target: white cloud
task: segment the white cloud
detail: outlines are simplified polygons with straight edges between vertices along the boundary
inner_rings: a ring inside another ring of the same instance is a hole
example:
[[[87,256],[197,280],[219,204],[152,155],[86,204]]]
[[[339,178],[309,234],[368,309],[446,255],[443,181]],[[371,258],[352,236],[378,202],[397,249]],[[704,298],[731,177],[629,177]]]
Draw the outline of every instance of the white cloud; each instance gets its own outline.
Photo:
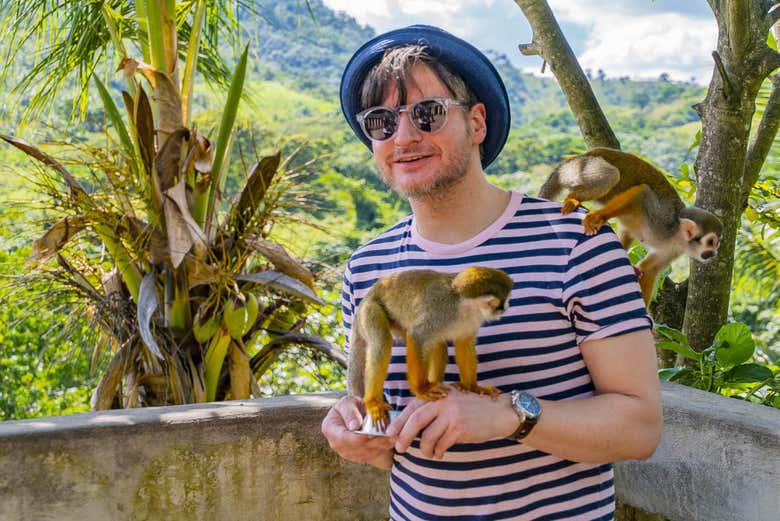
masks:
[[[601,68],[609,77],[656,78],[664,71],[676,80],[688,80],[694,77],[701,83],[707,83],[712,71],[711,51],[715,48],[717,28],[705,0],[654,0],[549,0],[549,4],[576,52],[583,68],[595,72]],[[379,32],[416,23],[425,23],[438,26],[472,42],[481,49],[492,49],[507,55],[515,65],[526,70],[538,71],[541,63],[538,57],[531,58],[520,56],[516,44],[530,42],[530,28],[521,11],[513,0],[323,0],[327,6],[347,13]]]

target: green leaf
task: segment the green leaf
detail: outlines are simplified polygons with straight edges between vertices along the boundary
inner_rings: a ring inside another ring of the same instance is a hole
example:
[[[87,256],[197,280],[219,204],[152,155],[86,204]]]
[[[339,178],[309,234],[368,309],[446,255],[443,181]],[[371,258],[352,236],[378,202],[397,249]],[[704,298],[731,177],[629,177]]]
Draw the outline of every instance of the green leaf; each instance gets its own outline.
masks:
[[[691,372],[691,369],[686,367],[676,367],[672,368],[666,368],[658,370],[658,375],[661,380],[666,381],[673,381],[684,375],[686,373]]]
[[[136,178],[138,178],[138,173],[136,159],[135,148],[119,111],[113,99],[106,88],[97,76],[92,77],[103,102],[104,108],[112,123],[118,135],[127,155],[130,159],[129,164]]]
[[[778,51],[777,41],[776,40],[773,35],[772,31],[769,31],[767,37],[767,46],[771,48],[772,50],[777,51]]]
[[[231,141],[231,137],[243,88],[246,73],[248,52],[248,43],[239,60],[232,78],[226,102],[223,111],[215,148],[214,162],[212,168],[212,177],[204,227],[207,231],[207,236],[211,227],[211,223],[215,209],[216,199],[218,188],[222,183],[222,176],[228,171],[225,166],[229,152],[228,145]]]
[[[753,363],[747,363],[731,368],[724,376],[724,380],[729,383],[749,383],[760,382],[773,378],[773,372],[768,368],[762,365]]]
[[[655,327],[655,332],[661,335],[670,340],[672,340],[680,344],[687,346],[689,345],[687,338],[683,333],[676,329],[667,326],[662,324],[657,324]]]
[[[715,347],[715,356],[718,362],[722,367],[727,368],[733,367],[743,363],[750,359],[753,355],[755,348],[755,344],[750,330],[747,325],[739,322],[724,325],[717,333],[713,344]]]
[[[659,348],[673,351],[689,359],[699,361],[701,358],[701,354],[694,351],[690,346],[681,344],[677,342],[673,341],[662,341],[655,344]]]

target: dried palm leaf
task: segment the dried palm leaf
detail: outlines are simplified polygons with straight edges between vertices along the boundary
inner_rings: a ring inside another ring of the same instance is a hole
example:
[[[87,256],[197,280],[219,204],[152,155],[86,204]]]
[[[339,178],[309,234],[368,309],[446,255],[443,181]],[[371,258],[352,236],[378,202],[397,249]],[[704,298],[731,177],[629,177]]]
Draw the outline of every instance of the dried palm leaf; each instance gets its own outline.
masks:
[[[322,300],[307,286],[298,280],[291,277],[283,273],[271,270],[248,274],[241,274],[234,277],[235,281],[246,282],[251,282],[262,285],[268,286],[296,297],[318,304],[324,304]]]
[[[66,216],[55,223],[44,235],[33,242],[32,250],[31,254],[26,263],[27,267],[36,262],[40,266],[55,255],[73,236],[87,226],[88,220],[83,216]]]
[[[306,284],[310,289],[315,290],[314,285],[314,277],[311,271],[293,258],[289,254],[282,246],[274,242],[262,239],[255,235],[253,235],[243,240],[253,251],[258,252],[271,262],[278,271],[290,276]]]
[[[138,324],[140,333],[144,343],[155,356],[161,360],[165,360],[156,341],[150,329],[153,315],[159,303],[155,285],[155,276],[153,270],[144,275],[143,279],[140,286],[137,308]]]

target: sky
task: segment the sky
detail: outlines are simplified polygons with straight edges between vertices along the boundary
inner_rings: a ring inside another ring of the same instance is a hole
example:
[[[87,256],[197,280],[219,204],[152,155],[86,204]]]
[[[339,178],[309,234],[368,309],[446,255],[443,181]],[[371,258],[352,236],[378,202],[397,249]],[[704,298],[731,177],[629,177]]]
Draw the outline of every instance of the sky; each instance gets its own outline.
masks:
[[[717,25],[706,0],[547,0],[583,69],[590,69],[595,75],[600,68],[609,77],[629,76],[633,79],[655,79],[665,72],[674,80],[693,81],[706,86],[713,74],[711,52],[716,48]],[[323,0],[326,5],[338,11],[346,12],[359,22],[380,32],[416,23],[435,25],[469,41],[481,49],[491,49],[506,55],[514,65],[524,71],[539,74],[542,62],[538,56],[526,57],[518,53],[517,44],[531,42],[531,29],[521,10],[513,0]],[[546,75],[552,76],[548,67]]]

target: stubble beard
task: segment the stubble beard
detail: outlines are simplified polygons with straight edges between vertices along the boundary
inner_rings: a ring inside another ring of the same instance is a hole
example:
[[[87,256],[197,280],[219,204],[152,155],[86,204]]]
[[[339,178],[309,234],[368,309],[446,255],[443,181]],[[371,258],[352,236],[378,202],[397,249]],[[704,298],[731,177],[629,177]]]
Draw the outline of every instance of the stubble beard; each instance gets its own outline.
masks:
[[[439,167],[439,172],[429,184],[418,186],[407,189],[398,186],[387,176],[383,176],[385,183],[398,194],[411,200],[446,200],[451,192],[468,174],[470,158],[470,133],[468,133],[461,145],[453,148],[454,152],[448,161]]]

